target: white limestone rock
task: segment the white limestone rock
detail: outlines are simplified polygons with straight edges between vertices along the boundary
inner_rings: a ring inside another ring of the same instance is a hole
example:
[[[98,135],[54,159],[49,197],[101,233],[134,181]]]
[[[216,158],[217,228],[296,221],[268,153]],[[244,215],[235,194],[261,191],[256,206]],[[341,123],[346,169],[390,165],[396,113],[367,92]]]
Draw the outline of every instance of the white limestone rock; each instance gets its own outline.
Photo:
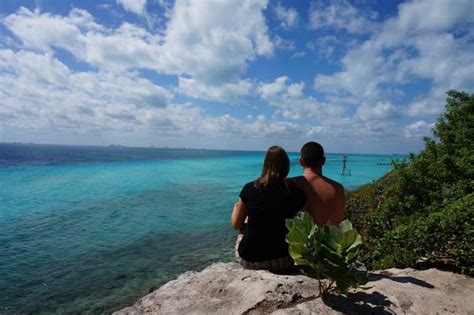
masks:
[[[372,288],[365,290],[359,289],[351,291],[348,297],[332,293],[323,299],[314,298],[318,291],[318,281],[302,275],[276,275],[264,270],[256,271],[244,269],[235,263],[216,263],[199,272],[186,272],[173,281],[167,283],[155,291],[145,296],[132,306],[115,312],[116,315],[131,314],[260,314],[264,313],[281,314],[427,314],[474,314],[474,279],[461,275],[432,269],[421,271],[410,269],[390,269],[372,273],[368,285]]]

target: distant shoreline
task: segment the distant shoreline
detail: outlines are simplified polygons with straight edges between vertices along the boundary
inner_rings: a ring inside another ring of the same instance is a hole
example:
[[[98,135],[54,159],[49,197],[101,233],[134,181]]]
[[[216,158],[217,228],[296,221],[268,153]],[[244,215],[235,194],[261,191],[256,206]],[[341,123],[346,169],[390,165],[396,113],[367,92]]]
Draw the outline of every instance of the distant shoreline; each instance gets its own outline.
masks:
[[[171,147],[165,146],[161,147],[150,145],[152,146],[130,146],[118,144],[100,145],[65,144],[43,143],[8,142],[0,142],[0,146],[6,145],[25,146],[52,147],[67,147],[90,148],[97,148],[104,149],[108,148],[139,149],[172,150],[206,151],[225,152],[259,153],[265,153],[265,150],[248,150],[240,149],[236,150],[224,149],[202,148],[188,147]],[[351,155],[360,155],[383,156],[408,156],[408,153],[361,153],[339,152],[326,152],[326,154],[331,155],[340,155],[344,154]],[[290,154],[297,154],[300,152],[294,151],[286,151]]]

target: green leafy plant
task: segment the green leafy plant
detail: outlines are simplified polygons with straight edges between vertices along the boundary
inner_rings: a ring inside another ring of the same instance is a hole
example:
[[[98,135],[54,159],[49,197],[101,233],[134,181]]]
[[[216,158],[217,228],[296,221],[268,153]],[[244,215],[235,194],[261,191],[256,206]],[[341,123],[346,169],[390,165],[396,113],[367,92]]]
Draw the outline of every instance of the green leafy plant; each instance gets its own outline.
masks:
[[[331,224],[327,224],[320,228],[314,223],[312,217],[306,212],[302,212],[293,219],[287,219],[286,224],[289,231],[286,240],[289,245],[289,252],[296,265],[303,266],[303,272],[310,277],[317,278],[319,282],[319,296],[323,296],[333,290],[336,289],[343,294],[347,294],[348,288],[363,285],[368,282],[368,276],[365,268],[359,268],[356,262],[362,242],[361,236],[352,226],[350,220],[345,220],[337,227]],[[326,285],[321,280],[323,277],[329,280]]]
[[[347,216],[362,235],[364,241],[363,254],[360,259],[371,269],[418,267],[436,267],[474,275],[474,190],[474,94],[452,90],[447,92],[448,96],[444,113],[439,116],[432,130],[433,134],[432,138],[425,138],[425,148],[417,154],[411,154],[406,162],[393,161],[394,169],[384,177],[371,184],[359,188],[347,194],[345,211]]]

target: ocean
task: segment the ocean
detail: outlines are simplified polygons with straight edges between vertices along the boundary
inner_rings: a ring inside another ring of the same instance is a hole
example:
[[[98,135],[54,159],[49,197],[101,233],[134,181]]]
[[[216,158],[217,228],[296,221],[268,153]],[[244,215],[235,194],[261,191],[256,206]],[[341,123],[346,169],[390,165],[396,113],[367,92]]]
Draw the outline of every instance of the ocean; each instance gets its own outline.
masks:
[[[68,146],[15,144],[0,144],[0,313],[76,313],[80,312],[105,313],[130,305],[148,292],[188,270],[199,270],[215,261],[231,261],[233,257],[233,244],[236,233],[230,228],[230,214],[242,186],[257,177],[261,170],[264,152],[145,148]],[[327,154],[327,162],[323,172],[349,189],[368,183],[382,176],[391,169],[390,162],[393,156],[386,155],[347,155],[351,176],[341,176],[342,154]],[[291,166],[290,177],[302,174],[297,153],[290,153]]]

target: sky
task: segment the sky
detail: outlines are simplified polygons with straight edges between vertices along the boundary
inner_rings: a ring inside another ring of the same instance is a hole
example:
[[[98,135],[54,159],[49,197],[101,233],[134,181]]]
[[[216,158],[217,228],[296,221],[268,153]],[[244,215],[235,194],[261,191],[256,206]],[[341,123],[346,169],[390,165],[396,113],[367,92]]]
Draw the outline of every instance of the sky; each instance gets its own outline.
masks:
[[[218,0],[132,0],[34,1],[0,0],[0,142],[22,142],[91,145],[159,146],[222,149],[265,150],[276,143],[291,151],[297,151],[306,141],[318,141],[330,152],[386,154],[416,152],[423,148],[422,136],[429,136],[437,116],[444,111],[447,90],[454,89],[474,93],[474,0],[393,1],[357,0],[310,1]]]

